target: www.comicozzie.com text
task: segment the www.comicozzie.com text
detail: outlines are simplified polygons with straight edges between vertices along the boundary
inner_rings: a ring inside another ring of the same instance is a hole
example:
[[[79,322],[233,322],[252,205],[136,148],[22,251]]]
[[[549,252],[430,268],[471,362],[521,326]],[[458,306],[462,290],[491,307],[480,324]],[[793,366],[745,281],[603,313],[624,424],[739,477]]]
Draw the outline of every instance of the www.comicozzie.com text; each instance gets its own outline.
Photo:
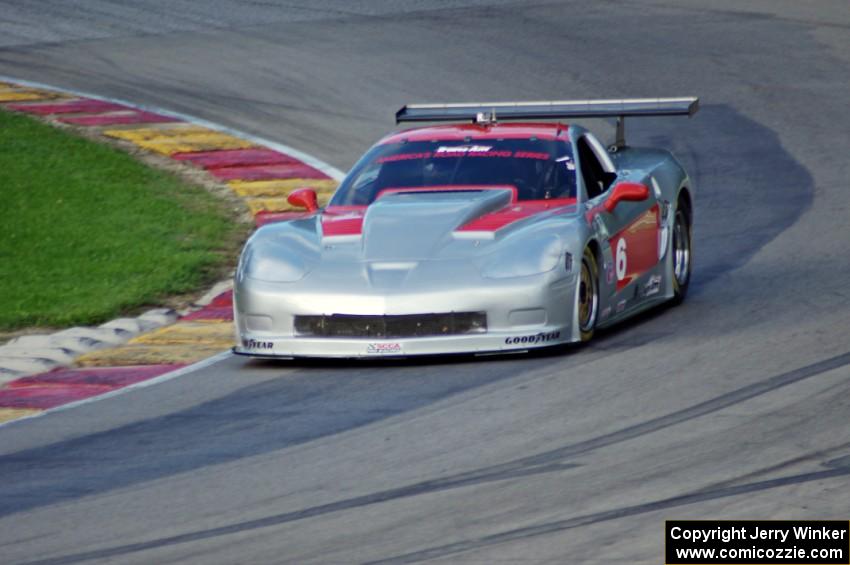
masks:
[[[846,539],[847,530],[823,527],[815,528],[808,526],[799,526],[783,528],[765,528],[757,526],[719,527],[704,529],[675,527],[670,530],[671,539],[682,539],[697,542],[719,542],[727,543],[733,540],[777,540],[785,543],[788,539],[805,540],[841,540]]]

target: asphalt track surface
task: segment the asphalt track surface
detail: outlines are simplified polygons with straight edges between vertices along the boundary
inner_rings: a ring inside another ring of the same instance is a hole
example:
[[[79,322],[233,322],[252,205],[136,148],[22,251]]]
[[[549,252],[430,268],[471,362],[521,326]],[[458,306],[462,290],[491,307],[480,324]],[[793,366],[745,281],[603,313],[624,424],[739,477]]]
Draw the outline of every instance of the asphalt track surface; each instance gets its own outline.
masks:
[[[262,363],[233,357],[166,383],[0,428],[0,555],[4,563],[165,563],[177,561],[212,563],[660,563],[663,523],[668,518],[848,518],[850,504],[850,239],[850,152],[850,13],[845,2],[629,2],[305,2],[57,2],[0,2],[0,73],[171,108],[285,142],[345,170],[368,145],[392,126],[392,113],[404,102],[700,95],[705,106],[696,119],[632,120],[627,133],[630,143],[668,146],[680,156],[697,184],[696,270],[689,300],[679,308],[661,310],[598,338],[592,345],[550,355],[399,363]]]

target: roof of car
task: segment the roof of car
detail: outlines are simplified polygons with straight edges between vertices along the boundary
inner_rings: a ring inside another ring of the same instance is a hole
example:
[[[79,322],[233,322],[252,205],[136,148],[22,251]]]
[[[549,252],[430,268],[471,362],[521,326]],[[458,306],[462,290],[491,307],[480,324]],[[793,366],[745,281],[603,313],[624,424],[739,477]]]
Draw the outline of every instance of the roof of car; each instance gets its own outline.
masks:
[[[568,125],[560,123],[495,123],[493,124],[457,124],[430,126],[405,130],[389,134],[381,140],[378,144],[399,143],[405,141],[442,141],[453,140],[505,138],[510,139],[527,139],[535,137],[541,139],[567,139]]]

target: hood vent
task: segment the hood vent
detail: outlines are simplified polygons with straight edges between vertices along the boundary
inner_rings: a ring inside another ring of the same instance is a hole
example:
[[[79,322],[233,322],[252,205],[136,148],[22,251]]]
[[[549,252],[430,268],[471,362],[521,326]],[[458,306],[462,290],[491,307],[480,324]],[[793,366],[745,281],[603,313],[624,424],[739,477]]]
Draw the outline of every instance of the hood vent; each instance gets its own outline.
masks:
[[[426,192],[390,194],[382,197],[369,207],[364,219],[363,228],[364,258],[371,261],[390,261],[426,259],[433,257],[440,248],[452,242],[452,233],[458,228],[477,218],[508,205],[512,195],[509,190],[483,190],[479,192],[466,191],[454,193],[446,192]]]

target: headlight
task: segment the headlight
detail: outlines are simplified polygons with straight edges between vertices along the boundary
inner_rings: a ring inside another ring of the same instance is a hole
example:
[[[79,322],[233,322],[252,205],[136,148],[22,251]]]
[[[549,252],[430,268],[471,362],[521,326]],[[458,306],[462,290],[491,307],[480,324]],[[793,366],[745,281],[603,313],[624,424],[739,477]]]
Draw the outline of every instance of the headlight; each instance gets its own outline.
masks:
[[[309,271],[306,265],[296,257],[276,258],[252,254],[247,257],[244,270],[245,276],[251,279],[268,282],[295,282],[302,279]]]
[[[280,245],[284,242],[275,242],[263,241],[248,244],[242,254],[237,273],[238,278],[245,277],[256,280],[267,282],[295,282],[300,280],[311,271],[315,263],[315,255],[301,245]]]
[[[484,278],[505,278],[529,276],[549,272],[562,263],[562,252],[563,244],[558,236],[551,234],[533,237],[508,244],[489,258],[480,271]]]

